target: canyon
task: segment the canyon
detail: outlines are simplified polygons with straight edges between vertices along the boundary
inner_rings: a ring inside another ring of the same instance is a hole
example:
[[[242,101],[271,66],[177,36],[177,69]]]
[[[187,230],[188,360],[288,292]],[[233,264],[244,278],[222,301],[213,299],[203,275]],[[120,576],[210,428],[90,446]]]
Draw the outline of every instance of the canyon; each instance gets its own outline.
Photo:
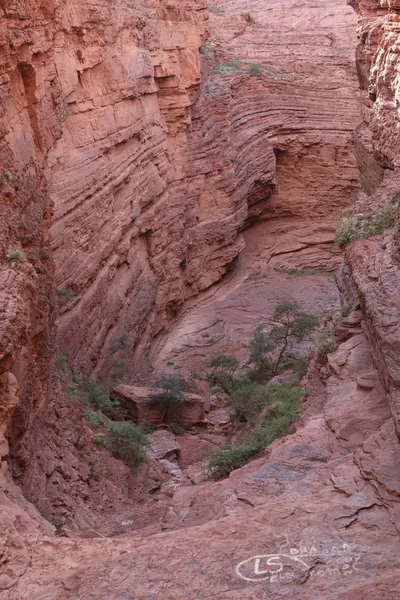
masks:
[[[237,598],[394,599],[399,596],[400,377],[399,372],[399,224],[375,237],[354,241],[341,252],[334,239],[340,215],[349,204],[367,216],[388,204],[400,189],[398,40],[400,3],[395,0],[287,0],[222,0],[208,6],[204,0],[118,0],[114,5],[102,0],[83,5],[73,0],[5,0],[0,7],[0,195],[0,600],[47,599]],[[138,393],[167,367],[187,375],[219,352],[245,359],[243,344],[281,298],[291,298],[327,323],[340,311],[340,303],[352,305],[336,331],[337,347],[322,364],[312,359],[304,383],[307,392],[299,420],[254,459],[219,482],[204,481],[195,469],[206,452],[224,442],[225,412],[197,412],[181,437],[159,429],[151,434],[151,453],[133,470],[93,443],[94,434],[73,394],[74,376],[118,377],[121,392]]]

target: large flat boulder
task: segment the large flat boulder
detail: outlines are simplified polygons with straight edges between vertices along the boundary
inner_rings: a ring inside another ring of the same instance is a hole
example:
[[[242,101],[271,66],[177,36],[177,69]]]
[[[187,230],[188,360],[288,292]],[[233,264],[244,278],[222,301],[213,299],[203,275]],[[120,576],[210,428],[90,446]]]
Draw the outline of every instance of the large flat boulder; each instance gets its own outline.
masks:
[[[163,410],[156,404],[149,404],[148,399],[152,390],[148,387],[141,387],[125,385],[122,384],[113,389],[113,393],[120,403],[122,409],[126,412],[128,417],[135,423],[146,423],[152,425],[160,424],[162,420],[166,423],[173,422],[178,424],[185,428],[189,428],[196,424],[205,422],[204,399],[200,396],[196,394],[185,394],[185,397],[183,406],[171,406],[167,411],[163,418]]]

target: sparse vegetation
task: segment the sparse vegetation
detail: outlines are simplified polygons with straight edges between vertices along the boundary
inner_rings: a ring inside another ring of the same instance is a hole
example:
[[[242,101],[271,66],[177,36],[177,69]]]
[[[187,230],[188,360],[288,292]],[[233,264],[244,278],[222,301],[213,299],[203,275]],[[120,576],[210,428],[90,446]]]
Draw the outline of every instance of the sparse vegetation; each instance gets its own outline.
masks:
[[[79,388],[77,392],[83,402],[87,405],[91,405],[103,412],[112,413],[114,409],[119,407],[119,402],[110,396],[109,385],[99,380],[96,380],[92,378],[84,378],[83,380],[79,379]]]
[[[292,370],[293,374],[297,376],[299,380],[303,378],[307,373],[308,367],[308,363],[306,359],[304,358],[301,358],[293,360],[292,366]]]
[[[316,340],[315,349],[315,356],[318,361],[324,361],[329,353],[336,351],[337,345],[333,336],[333,332],[329,331],[324,331],[319,334]]]
[[[23,260],[24,256],[23,251],[21,250],[13,250],[8,252],[6,257],[8,262],[16,261],[19,262]]]
[[[59,300],[59,304],[62,304],[73,301],[73,294],[69,286],[66,286],[66,287],[62,289],[57,289],[57,287],[54,291],[56,296]]]
[[[228,75],[241,70],[241,63],[240,59],[231,59],[222,64],[215,65],[213,72],[215,74]]]
[[[202,45],[199,51],[201,55],[205,56],[210,57],[214,56],[213,46],[209,43],[206,43]]]
[[[140,427],[124,421],[111,421],[109,425],[109,433],[111,437],[111,451],[115,457],[124,461],[129,466],[135,466],[141,463],[146,458],[145,448],[148,444],[147,438],[143,433]]]
[[[346,216],[342,216],[336,231],[336,242],[339,248],[343,248],[356,239],[364,239],[382,233],[386,230],[392,228],[395,224],[397,216],[400,195],[395,193],[388,205],[369,217],[365,217],[360,214]]]
[[[282,273],[287,274],[287,275],[296,277],[297,276],[307,275],[314,276],[312,275],[317,275],[317,270],[315,269],[303,269],[291,268],[289,269],[279,269],[279,272]]]
[[[175,374],[162,373],[156,380],[154,384],[154,388],[148,399],[148,403],[151,405],[159,405],[162,410],[162,415],[161,422],[163,422],[170,408],[177,408],[183,411],[184,401],[184,387],[185,383],[182,377],[178,374],[174,373]]]
[[[185,431],[179,424],[172,422],[167,424],[167,429],[172,433],[177,436],[183,435],[185,432]]]
[[[267,401],[263,415],[263,423],[248,432],[242,444],[227,444],[211,452],[208,457],[207,474],[210,479],[220,479],[227,476],[232,471],[245,465],[250,459],[267,446],[287,429],[290,424],[297,418],[300,409],[303,392],[301,388],[291,386],[287,384],[270,384],[267,388]]]
[[[216,6],[208,6],[208,11],[218,16],[222,16],[224,13],[224,11],[220,8]]]
[[[358,299],[354,297],[349,297],[343,301],[341,311],[341,315],[342,317],[346,317],[350,314],[355,311],[358,304]]]
[[[84,414],[84,418],[93,428],[100,429],[104,424],[104,418],[102,414],[98,411],[96,411],[90,408],[88,408],[85,412]]]
[[[300,311],[299,306],[296,302],[286,300],[277,305],[271,318],[267,323],[261,324],[255,328],[253,335],[248,346],[249,352],[249,359],[247,364],[253,368],[260,378],[272,377],[276,375],[294,342],[304,339],[318,324],[318,319],[313,315]]]
[[[69,368],[68,370],[67,357],[63,354],[58,354],[57,356],[57,360],[58,364],[62,371],[67,372],[68,372]]]
[[[92,441],[94,445],[95,445],[100,448],[105,448],[107,447],[107,443],[105,438],[102,436],[95,436]]]
[[[247,68],[247,73],[253,76],[257,74],[261,74],[263,71],[264,70],[262,65],[258,63],[250,63]]]

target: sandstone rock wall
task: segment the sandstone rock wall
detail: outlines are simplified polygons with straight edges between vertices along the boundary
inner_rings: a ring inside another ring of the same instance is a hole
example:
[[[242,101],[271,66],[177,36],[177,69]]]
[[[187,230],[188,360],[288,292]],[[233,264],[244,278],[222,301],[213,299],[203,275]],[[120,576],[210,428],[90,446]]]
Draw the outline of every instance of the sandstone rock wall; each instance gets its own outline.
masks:
[[[372,211],[390,202],[400,192],[399,148],[400,113],[398,99],[400,92],[398,43],[400,19],[398,2],[387,2],[382,0],[374,2],[355,1],[350,3],[357,11],[359,15],[357,62],[361,87],[368,93],[364,103],[364,119],[371,132],[374,157],[384,171],[383,181],[378,187],[373,165],[364,171],[374,193],[364,201]],[[400,344],[399,328],[400,306],[398,301],[400,276],[399,267],[399,222],[396,227],[375,238],[353,242],[346,250],[346,260],[339,273],[339,284],[348,297],[358,296],[366,317],[366,330],[374,352],[375,360],[387,390],[397,434],[400,435],[400,381],[398,363]]]

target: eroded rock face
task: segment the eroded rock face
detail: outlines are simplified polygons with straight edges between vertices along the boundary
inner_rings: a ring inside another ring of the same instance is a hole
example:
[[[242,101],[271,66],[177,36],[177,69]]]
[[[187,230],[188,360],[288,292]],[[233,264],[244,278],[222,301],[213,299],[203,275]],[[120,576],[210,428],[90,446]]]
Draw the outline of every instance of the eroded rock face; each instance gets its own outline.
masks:
[[[399,63],[398,42],[400,22],[398,2],[382,1],[378,2],[355,1],[351,3],[360,15],[359,28],[359,44],[357,53],[358,69],[361,87],[369,93],[369,99],[365,104],[364,117],[372,132],[373,149],[377,160],[385,170],[383,181],[379,186],[372,176],[370,191],[374,192],[368,198],[362,195],[360,207],[370,213],[375,212],[399,198],[400,185],[399,164],[399,121],[400,115],[397,98],[400,90],[398,72]],[[346,249],[346,259],[339,272],[339,285],[348,298],[355,298],[360,301],[365,317],[366,330],[373,350],[375,362],[387,390],[397,435],[400,435],[400,384],[398,362],[400,343],[398,328],[400,314],[398,298],[400,277],[399,268],[399,222],[395,228],[372,238],[351,243]]]
[[[37,540],[31,561],[15,583],[1,596],[6,600],[22,600],[35,597],[88,599],[93,595],[101,599],[130,597],[145,598],[149,595],[170,598],[219,598],[222,594],[231,599],[250,597],[256,599],[305,597],[317,600],[321,597],[332,600],[349,598],[361,600],[368,593],[368,598],[392,600],[399,592],[399,540],[397,528],[399,467],[398,444],[384,390],[378,377],[366,390],[356,385],[360,376],[371,376],[372,358],[366,338],[357,333],[328,358],[335,369],[330,373],[324,405],[317,407],[312,399],[294,433],[274,442],[261,458],[236,471],[225,481],[194,486],[178,485],[163,521],[164,533],[145,538],[96,540]]]

